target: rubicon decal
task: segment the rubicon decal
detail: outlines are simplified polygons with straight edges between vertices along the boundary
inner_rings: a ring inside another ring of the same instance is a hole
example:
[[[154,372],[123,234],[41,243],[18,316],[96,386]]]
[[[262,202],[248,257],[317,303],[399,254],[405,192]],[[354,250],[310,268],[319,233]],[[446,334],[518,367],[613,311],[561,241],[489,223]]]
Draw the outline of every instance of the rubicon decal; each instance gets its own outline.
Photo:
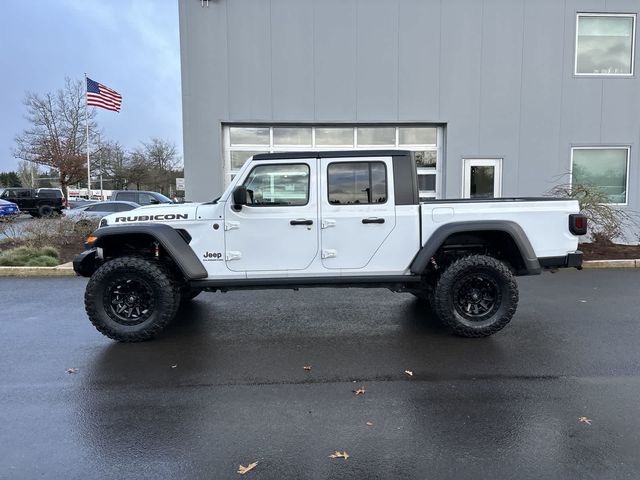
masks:
[[[115,223],[130,222],[155,221],[170,220],[184,220],[188,219],[189,215],[187,214],[160,214],[156,215],[143,215],[123,217],[116,217]]]

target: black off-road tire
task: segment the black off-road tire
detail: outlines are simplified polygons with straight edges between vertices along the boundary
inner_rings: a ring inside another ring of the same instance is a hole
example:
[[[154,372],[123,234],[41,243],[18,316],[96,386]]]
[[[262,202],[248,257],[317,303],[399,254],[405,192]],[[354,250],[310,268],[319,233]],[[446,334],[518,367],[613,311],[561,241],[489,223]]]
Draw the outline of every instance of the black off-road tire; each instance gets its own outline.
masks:
[[[42,205],[38,207],[38,216],[47,218],[53,216],[55,212],[54,211],[53,207],[49,205]]]
[[[202,289],[185,287],[181,291],[181,298],[180,300],[182,304],[187,303],[192,300],[199,295],[202,291]]]
[[[508,266],[496,258],[484,255],[472,255],[455,260],[440,276],[435,287],[432,308],[442,323],[450,328],[455,334],[466,337],[487,337],[497,332],[508,324],[516,311],[519,295],[515,278]]]
[[[156,261],[136,256],[126,256],[111,260],[102,265],[92,276],[87,285],[85,295],[85,308],[91,322],[97,330],[112,339],[121,342],[137,342],[149,340],[161,332],[174,318],[180,302],[180,292],[169,270]],[[116,311],[122,303],[112,306],[114,301],[123,302],[122,298],[131,298],[128,294],[120,295],[120,290],[126,290],[127,285],[134,285],[131,290],[140,292],[139,297],[151,307],[142,310],[141,318],[125,320]]]

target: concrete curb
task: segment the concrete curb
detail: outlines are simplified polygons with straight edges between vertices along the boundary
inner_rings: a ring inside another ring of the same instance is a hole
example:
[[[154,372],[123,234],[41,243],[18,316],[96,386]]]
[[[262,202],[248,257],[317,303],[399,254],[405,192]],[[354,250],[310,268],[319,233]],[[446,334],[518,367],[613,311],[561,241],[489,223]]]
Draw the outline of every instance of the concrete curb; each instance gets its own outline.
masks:
[[[0,277],[72,277],[76,275],[73,269],[72,262],[70,262],[54,267],[18,267],[0,266]]]
[[[615,268],[640,268],[640,259],[624,259],[620,260],[597,260],[585,261],[582,266],[586,269],[592,269]]]

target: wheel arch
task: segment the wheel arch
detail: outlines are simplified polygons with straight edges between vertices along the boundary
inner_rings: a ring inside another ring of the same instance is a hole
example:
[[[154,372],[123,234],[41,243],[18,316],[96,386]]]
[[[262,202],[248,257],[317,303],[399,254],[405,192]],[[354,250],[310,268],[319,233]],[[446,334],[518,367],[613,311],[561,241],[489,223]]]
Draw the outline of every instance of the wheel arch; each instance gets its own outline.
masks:
[[[85,277],[89,272],[93,273],[91,268],[82,268],[81,264],[88,265],[95,262],[95,249],[102,248],[106,256],[120,256],[138,248],[142,248],[156,242],[161,246],[163,250],[170,258],[187,281],[207,278],[208,274],[206,270],[187,242],[188,236],[183,235],[177,230],[167,225],[161,224],[142,224],[138,225],[112,226],[101,227],[90,234],[97,238],[90,246],[94,251],[93,255],[84,252],[84,258],[78,260],[78,269],[74,259],[74,270]]]
[[[460,241],[462,246],[471,239],[476,239],[481,243],[487,246],[500,247],[505,253],[505,259],[511,263],[518,275],[535,275],[541,272],[540,264],[533,248],[527,236],[521,227],[517,223],[510,221],[473,221],[469,222],[452,222],[439,227],[431,236],[415,257],[410,266],[411,273],[420,274],[425,272],[432,258],[445,247],[455,248]]]

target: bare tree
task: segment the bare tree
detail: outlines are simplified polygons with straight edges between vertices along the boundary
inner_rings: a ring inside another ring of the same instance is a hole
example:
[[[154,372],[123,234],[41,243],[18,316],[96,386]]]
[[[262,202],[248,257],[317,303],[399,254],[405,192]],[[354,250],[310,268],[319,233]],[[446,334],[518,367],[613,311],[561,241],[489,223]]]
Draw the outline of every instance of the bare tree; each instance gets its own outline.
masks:
[[[92,165],[92,170],[102,174],[103,178],[111,183],[112,188],[117,189],[121,189],[126,187],[129,180],[129,158],[123,147],[117,142],[111,141],[107,141],[102,143],[96,152],[91,158]]]
[[[173,143],[157,138],[152,138],[149,143],[142,142],[142,146],[134,151],[131,156],[132,160],[132,167],[139,168],[143,165],[147,168],[146,175],[142,178],[140,183],[144,183],[155,190],[164,193],[169,193],[170,187],[175,181],[178,169],[181,167],[181,162],[178,156],[176,147]]]
[[[16,137],[15,157],[55,169],[59,174],[60,185],[64,192],[68,185],[82,180],[86,173],[85,167],[86,149],[85,124],[85,89],[82,81],[76,81],[66,78],[64,88],[41,95],[29,91],[23,101],[27,111],[26,118],[31,125]],[[90,110],[88,114],[91,144],[94,145],[97,137],[97,127],[94,119],[96,111]]]
[[[40,174],[39,168],[37,164],[28,161],[22,160],[18,164],[17,174],[23,187],[28,188],[35,188],[37,185],[37,180]]]

